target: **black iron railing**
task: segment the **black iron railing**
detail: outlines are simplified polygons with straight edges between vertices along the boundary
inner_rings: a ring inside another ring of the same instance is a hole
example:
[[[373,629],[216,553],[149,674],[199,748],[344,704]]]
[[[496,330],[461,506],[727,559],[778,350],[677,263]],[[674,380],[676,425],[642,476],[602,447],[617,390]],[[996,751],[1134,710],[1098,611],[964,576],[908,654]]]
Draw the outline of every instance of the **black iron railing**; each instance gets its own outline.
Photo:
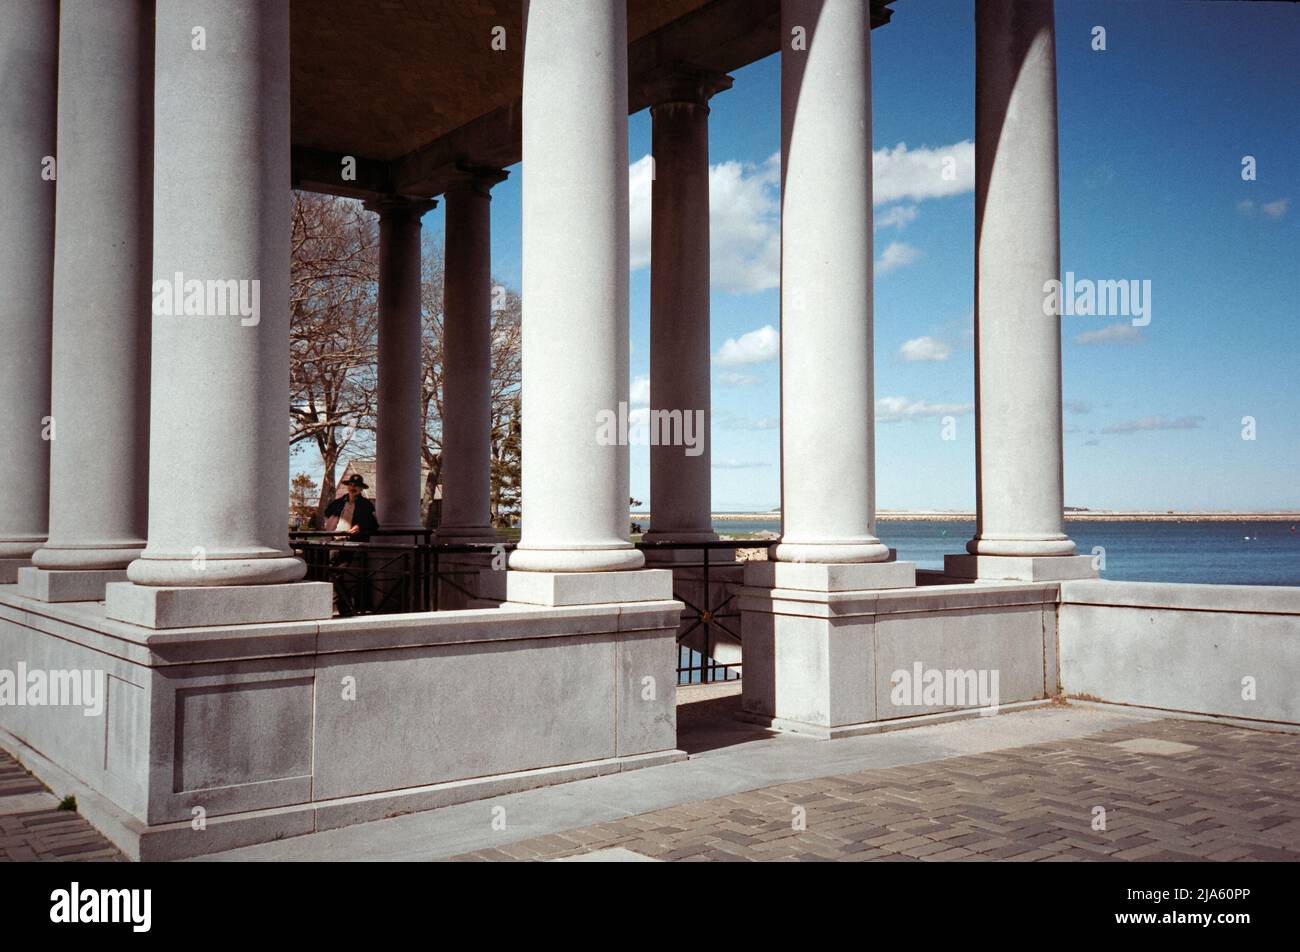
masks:
[[[715,660],[714,654],[722,644],[740,645],[740,614],[734,603],[735,591],[722,591],[716,599],[713,593],[714,585],[727,585],[725,580],[715,581],[715,570],[735,562],[734,550],[767,548],[771,542],[751,543],[724,540],[716,542],[638,542],[637,547],[645,552],[662,551],[699,553],[699,561],[657,563],[662,567],[679,569],[674,574],[674,598],[686,606],[682,614],[682,626],[677,634],[679,684],[702,684],[738,680],[741,676],[741,662],[725,663]],[[698,648],[692,648],[689,643],[696,631],[702,632]],[[699,599],[687,597],[687,587],[700,590]],[[720,563],[710,557],[723,552],[724,562]],[[687,574],[697,568],[699,573],[696,578]]]
[[[467,576],[476,575],[479,569],[455,565],[455,556],[473,555],[503,558],[515,545],[509,542],[461,544],[431,542],[431,529],[414,530],[382,530],[363,543],[344,533],[312,531],[290,533],[290,545],[308,564],[307,580],[333,583],[340,615],[354,615],[440,611],[445,589],[471,600],[479,595],[464,583]]]
[[[360,542],[345,533],[321,531],[291,531],[290,545],[308,564],[308,580],[333,583],[340,615],[353,615],[439,611],[445,589],[473,600],[479,596],[464,581],[481,569],[456,565],[455,556],[473,555],[494,557],[483,568],[491,567],[516,547],[513,542],[454,544],[434,542],[431,529],[376,531],[368,541]],[[740,645],[740,613],[735,604],[734,581],[717,577],[719,569],[735,566],[735,550],[766,549],[771,541],[751,542],[725,540],[714,542],[637,542],[637,547],[646,552],[665,551],[699,553],[698,560],[657,562],[658,566],[675,569],[673,596],[685,605],[678,637],[678,684],[703,684],[739,680],[742,662],[719,662],[713,657],[721,645]],[[699,631],[695,648],[690,644]]]

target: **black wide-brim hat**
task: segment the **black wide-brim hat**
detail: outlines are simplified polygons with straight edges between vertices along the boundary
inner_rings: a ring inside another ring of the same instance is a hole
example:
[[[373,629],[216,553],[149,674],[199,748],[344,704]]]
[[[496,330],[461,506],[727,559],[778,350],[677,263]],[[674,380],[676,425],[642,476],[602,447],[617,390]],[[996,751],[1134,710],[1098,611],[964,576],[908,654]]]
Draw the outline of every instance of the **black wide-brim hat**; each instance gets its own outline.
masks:
[[[350,485],[354,485],[361,489],[366,489],[370,487],[368,485],[360,475],[355,474],[342,482],[342,485],[348,486]]]

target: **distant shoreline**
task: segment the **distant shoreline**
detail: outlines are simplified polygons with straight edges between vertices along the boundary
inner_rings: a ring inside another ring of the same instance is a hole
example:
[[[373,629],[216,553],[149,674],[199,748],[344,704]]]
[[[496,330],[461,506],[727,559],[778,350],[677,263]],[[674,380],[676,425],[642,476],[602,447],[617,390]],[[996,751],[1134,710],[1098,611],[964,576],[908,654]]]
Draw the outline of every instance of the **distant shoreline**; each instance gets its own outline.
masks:
[[[1300,522],[1300,511],[1244,512],[1206,511],[1192,511],[1160,512],[1148,511],[1086,510],[1082,511],[1069,511],[1064,514],[1065,521],[1199,522]],[[877,512],[877,521],[974,521],[976,513],[952,511],[890,511]],[[780,521],[780,512],[752,513],[712,513],[713,521],[731,521],[764,522]],[[648,519],[652,514],[648,512],[633,512],[632,516],[638,519]]]

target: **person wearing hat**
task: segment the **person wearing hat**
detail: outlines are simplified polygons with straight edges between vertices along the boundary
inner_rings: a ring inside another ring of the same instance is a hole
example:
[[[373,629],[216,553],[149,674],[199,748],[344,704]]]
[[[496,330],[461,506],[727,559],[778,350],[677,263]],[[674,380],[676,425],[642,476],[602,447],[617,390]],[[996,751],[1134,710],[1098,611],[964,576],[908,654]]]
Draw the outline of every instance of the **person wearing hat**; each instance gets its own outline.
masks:
[[[373,533],[379,529],[374,503],[362,495],[362,490],[369,488],[360,474],[354,474],[343,482],[347,492],[330,503],[325,510],[327,530],[347,534],[349,541],[368,541]],[[331,552],[330,564],[339,570],[335,576],[336,600],[340,615],[347,616],[367,609],[370,602],[370,586],[365,579],[365,564],[364,553],[359,567],[360,575],[347,567],[353,567],[356,550],[341,548]]]
[[[363,496],[361,491],[369,488],[360,474],[354,474],[342,483],[347,489],[346,495],[337,498],[326,507],[324,514],[327,519],[338,519],[331,531],[348,534],[351,541],[368,541],[373,533],[379,529],[374,502]]]

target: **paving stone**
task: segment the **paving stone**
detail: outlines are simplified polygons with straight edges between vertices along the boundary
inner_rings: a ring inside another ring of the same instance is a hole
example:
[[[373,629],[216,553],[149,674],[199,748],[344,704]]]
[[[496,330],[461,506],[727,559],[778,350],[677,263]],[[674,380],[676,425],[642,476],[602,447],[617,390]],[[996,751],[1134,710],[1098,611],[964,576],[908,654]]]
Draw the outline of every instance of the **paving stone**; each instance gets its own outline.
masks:
[[[690,804],[562,834],[574,841],[595,828],[620,847],[670,828],[671,846],[656,858],[691,861],[956,861],[1169,861],[1300,860],[1300,735],[1266,732],[1173,718],[1143,722],[1085,737],[930,762],[794,782]],[[799,805],[807,811],[808,831],[790,829],[791,808]],[[1095,806],[1106,809],[1107,831],[1092,830]],[[527,843],[539,854],[546,852],[539,839]]]

